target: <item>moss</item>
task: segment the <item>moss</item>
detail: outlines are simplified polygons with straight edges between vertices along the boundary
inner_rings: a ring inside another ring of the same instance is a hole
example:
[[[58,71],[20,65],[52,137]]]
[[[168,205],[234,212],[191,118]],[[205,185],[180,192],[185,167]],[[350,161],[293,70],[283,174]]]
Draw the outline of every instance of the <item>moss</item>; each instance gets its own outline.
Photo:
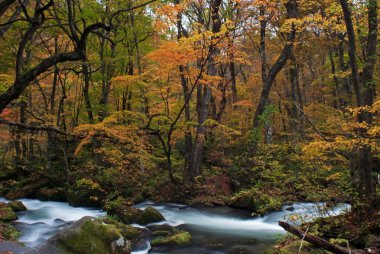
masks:
[[[142,231],[142,229],[133,227],[134,226],[127,225],[113,219],[113,218],[108,217],[103,219],[103,222],[107,224],[111,224],[113,225],[120,230],[121,234],[125,239],[132,240],[137,238],[141,235]]]
[[[78,180],[74,186],[68,191],[67,196],[70,205],[75,206],[101,207],[106,197],[106,191],[100,187],[98,183],[91,180],[87,178],[83,178]]]
[[[281,209],[282,203],[278,198],[264,193],[256,189],[251,189],[249,190],[242,191],[237,194],[231,198],[230,203],[231,206],[248,209],[252,212],[253,215],[262,215],[269,212],[279,210]]]
[[[118,198],[112,201],[107,201],[104,207],[108,214],[108,215],[115,216],[123,222],[123,223],[128,224],[137,223],[137,222],[140,218],[143,212],[142,210],[135,208],[131,207],[132,204],[124,198],[122,197],[118,197]]]
[[[15,228],[11,225],[6,223],[0,223],[0,242],[3,241],[8,241],[6,240],[12,241],[16,241],[19,236],[20,236],[20,232]]]
[[[306,242],[303,242],[301,251],[299,253],[299,249],[301,244],[301,240],[297,240],[286,246],[279,251],[278,254],[292,254],[296,253],[303,254],[324,254],[328,252],[324,252],[326,251],[314,247],[310,244]]]
[[[268,213],[268,212],[280,210],[282,205],[281,201],[277,199],[266,194],[262,194],[261,196],[256,198],[252,197],[251,204],[250,202],[250,207],[254,214],[261,215]]]
[[[152,207],[147,207],[142,213],[140,217],[137,222],[140,224],[145,225],[151,223],[162,221],[166,220],[165,219],[161,213],[156,209]]]
[[[123,209],[118,211],[118,213],[116,214],[121,221],[126,224],[136,223],[140,218],[141,214],[142,213],[140,209],[138,209],[131,207],[127,207]]]
[[[303,254],[325,254],[329,253],[323,250],[322,250],[315,247],[311,244],[305,241],[303,241],[301,250],[299,253],[299,249],[302,241],[299,239],[292,236],[289,236],[282,240],[278,243],[272,248],[265,251],[264,254],[292,254],[296,253]]]
[[[120,239],[124,242],[121,232],[121,230],[114,225],[109,225],[105,224],[100,220],[95,219],[91,218],[86,220],[82,224],[66,233],[62,233],[58,238],[59,245],[64,252],[68,254],[97,254],[120,253],[129,253],[126,251],[115,251],[112,244]]]
[[[243,208],[248,208],[250,204],[250,200],[252,199],[252,193],[249,191],[242,191],[238,193],[231,198],[229,204],[234,207]]]
[[[155,239],[151,242],[152,246],[165,245],[173,245],[180,246],[189,245],[191,242],[191,237],[190,233],[183,231],[182,231],[168,237],[160,237]]]
[[[155,231],[151,234],[154,236],[161,236],[165,237],[170,236],[171,232],[164,230],[158,230],[156,231]]]
[[[26,211],[27,209],[24,204],[20,201],[12,201],[8,203],[7,202],[7,206],[11,208],[13,211],[18,212],[22,211]]]
[[[3,203],[1,203],[0,206],[0,221],[7,222],[12,221],[17,219],[17,215],[16,214],[11,208],[7,206]]]

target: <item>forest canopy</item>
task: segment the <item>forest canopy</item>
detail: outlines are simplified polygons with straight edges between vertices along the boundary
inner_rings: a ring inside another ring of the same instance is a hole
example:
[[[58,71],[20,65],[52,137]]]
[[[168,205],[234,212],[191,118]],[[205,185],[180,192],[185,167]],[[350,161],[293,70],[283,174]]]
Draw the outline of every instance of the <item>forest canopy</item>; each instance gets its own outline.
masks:
[[[377,0],[172,0],[33,0],[1,0],[0,5],[0,195],[11,198],[52,196],[77,204],[110,208],[120,197],[132,203],[148,199],[217,205],[227,204],[252,210],[255,215],[278,209],[282,202],[301,201],[351,203],[350,224],[358,226],[364,213],[368,219],[366,230],[379,229],[380,127],[379,123],[380,101],[378,96],[380,72],[379,57],[379,8]],[[260,195],[267,207],[253,208],[248,199]]]

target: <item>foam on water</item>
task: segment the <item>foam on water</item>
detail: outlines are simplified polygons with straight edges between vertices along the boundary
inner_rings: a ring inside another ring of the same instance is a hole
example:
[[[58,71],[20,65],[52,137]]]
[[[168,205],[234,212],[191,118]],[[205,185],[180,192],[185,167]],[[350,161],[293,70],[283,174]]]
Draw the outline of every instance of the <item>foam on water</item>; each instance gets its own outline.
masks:
[[[151,246],[149,241],[146,241],[146,248],[139,250],[132,251],[131,254],[145,254],[149,253],[150,249],[151,251]]]
[[[47,201],[43,201],[28,199],[21,199],[25,206],[27,207],[28,211],[19,214],[18,222],[27,223],[29,224],[38,222],[43,223],[50,225],[55,225],[55,220],[61,220],[65,222],[71,222],[76,221],[80,219],[85,216],[99,217],[105,215],[105,212],[103,212],[98,209],[75,207],[70,206],[68,203],[60,202]]]
[[[42,201],[31,199],[20,199],[28,210],[23,212],[18,213],[18,219],[16,222],[16,227],[20,230],[22,234],[19,240],[24,243],[27,247],[34,247],[48,239],[69,223],[76,221],[85,216],[99,217],[105,215],[105,212],[100,211],[99,209],[72,207],[67,203],[62,202]],[[5,198],[0,198],[0,202],[8,202]]]

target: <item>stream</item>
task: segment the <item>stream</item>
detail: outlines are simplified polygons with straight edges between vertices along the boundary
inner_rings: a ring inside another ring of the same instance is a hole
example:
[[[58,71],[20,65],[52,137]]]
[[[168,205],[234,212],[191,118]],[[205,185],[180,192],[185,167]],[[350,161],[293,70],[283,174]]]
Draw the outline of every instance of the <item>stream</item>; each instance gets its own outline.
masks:
[[[229,207],[193,207],[185,205],[170,203],[156,203],[147,201],[134,206],[143,209],[151,205],[163,214],[167,221],[153,224],[158,225],[167,224],[178,227],[187,231],[192,235],[192,242],[190,246],[178,249],[166,247],[151,249],[148,239],[140,245],[138,249],[133,250],[132,254],[180,254],[206,254],[262,253],[286,233],[277,223],[280,220],[288,220],[300,215],[305,221],[317,217],[339,214],[350,207],[344,204],[328,210],[328,212],[321,208],[323,204],[305,203],[296,203],[292,205],[284,205],[281,211],[270,213],[262,217],[254,218],[246,211]],[[72,207],[63,202],[42,201],[31,199],[20,199],[29,210],[17,213],[19,218],[14,224],[21,232],[20,241],[29,247],[35,247],[52,236],[58,231],[69,224],[85,216],[101,217],[106,213],[97,209]],[[0,202],[6,202],[5,199],[0,198]],[[132,225],[139,227],[141,225]]]

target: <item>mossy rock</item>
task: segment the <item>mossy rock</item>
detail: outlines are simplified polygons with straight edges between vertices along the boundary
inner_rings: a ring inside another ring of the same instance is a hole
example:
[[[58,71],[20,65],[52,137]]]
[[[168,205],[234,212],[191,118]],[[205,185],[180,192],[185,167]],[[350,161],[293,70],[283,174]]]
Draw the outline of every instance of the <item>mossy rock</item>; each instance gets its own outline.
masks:
[[[104,201],[107,195],[106,191],[96,182],[88,178],[84,178],[77,181],[75,185],[67,192],[67,197],[69,204],[75,207],[81,206],[92,207],[99,207],[103,206]]]
[[[266,194],[264,194],[257,198],[253,197],[250,204],[250,208],[253,213],[259,215],[263,215],[269,212],[276,211],[280,210],[282,205],[281,201],[277,199],[276,198]]]
[[[15,212],[26,211],[27,209],[24,204],[20,201],[16,200],[18,201],[12,201],[8,203],[7,202],[7,207],[9,207]]]
[[[130,202],[123,198],[120,197],[114,200],[106,202],[105,207],[104,207],[108,214],[109,215],[113,215],[120,219],[123,223],[128,224],[136,223],[144,225],[165,220],[162,214],[156,209],[152,207],[149,207],[143,210],[132,207]]]
[[[8,222],[13,221],[17,219],[17,216],[13,209],[9,207],[4,203],[0,203],[0,222]]]
[[[124,198],[123,197],[119,197],[116,199],[111,201],[107,201],[104,207],[104,208],[107,212],[108,215],[115,216],[121,221],[126,224],[129,224],[136,223],[139,219],[142,213],[142,210],[135,208],[133,208],[131,203]]]
[[[229,205],[233,207],[246,209],[249,207],[252,197],[252,193],[249,191],[241,191],[230,199]]]
[[[290,238],[286,239],[279,243],[279,245],[275,246],[271,249],[265,251],[264,254],[292,254],[296,253],[303,254],[325,254],[329,253],[329,252],[319,249],[315,247],[311,244],[305,241],[302,243],[302,247],[300,253],[299,250],[301,244],[301,240]]]
[[[282,202],[277,198],[267,194],[263,193],[255,189],[243,191],[232,197],[229,203],[231,206],[241,208],[247,209],[251,211],[253,215],[261,215],[265,214],[269,212],[276,211],[280,210],[282,206]]]
[[[165,219],[163,215],[156,209],[152,207],[147,207],[142,213],[140,217],[137,222],[139,224],[145,225],[148,224],[161,221],[165,221]]]
[[[116,212],[115,214],[123,223],[128,224],[136,223],[140,218],[142,213],[142,210],[131,207],[124,207]]]
[[[183,231],[167,237],[161,237],[154,239],[151,243],[152,246],[160,246],[164,245],[177,246],[185,246],[191,244],[191,237],[190,233],[186,232],[187,231]]]
[[[16,241],[19,236],[20,236],[20,232],[15,228],[11,225],[7,223],[1,223],[0,221],[0,242],[3,241]]]
[[[58,249],[63,253],[68,254],[127,254],[131,253],[131,245],[129,241],[124,239],[121,233],[121,230],[114,225],[104,224],[102,220],[89,217],[85,217],[62,231],[57,235],[47,241],[42,248],[42,250],[52,248],[52,246]]]
[[[314,247],[314,246],[306,242],[303,242],[302,247],[300,253],[299,250],[301,244],[301,240],[297,240],[284,247],[284,248],[280,250],[279,254],[292,254],[296,253],[303,254],[325,254],[329,253],[325,251]]]
[[[113,225],[120,230],[121,235],[126,239],[130,240],[134,240],[138,238],[142,235],[144,229],[140,228],[138,228],[128,225],[125,224],[108,217],[104,218],[103,217],[102,221],[107,224],[111,224]]]

